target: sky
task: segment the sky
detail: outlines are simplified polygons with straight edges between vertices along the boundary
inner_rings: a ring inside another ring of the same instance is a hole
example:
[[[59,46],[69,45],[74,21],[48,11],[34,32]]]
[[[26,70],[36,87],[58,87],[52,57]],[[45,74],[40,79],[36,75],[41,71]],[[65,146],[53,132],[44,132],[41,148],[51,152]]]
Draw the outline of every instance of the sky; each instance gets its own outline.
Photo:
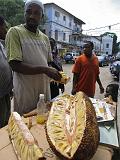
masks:
[[[118,38],[118,41],[120,41],[120,0],[40,0],[44,3],[52,3],[52,2],[56,4],[70,13],[76,17],[80,19],[86,23],[87,24],[83,25],[83,33],[86,34],[94,36],[102,34],[106,32],[111,32],[116,34]],[[100,28],[101,29],[96,29],[96,28]],[[90,29],[94,29],[95,30],[90,30]],[[107,27],[110,26],[112,27]],[[101,28],[102,27],[104,28]]]

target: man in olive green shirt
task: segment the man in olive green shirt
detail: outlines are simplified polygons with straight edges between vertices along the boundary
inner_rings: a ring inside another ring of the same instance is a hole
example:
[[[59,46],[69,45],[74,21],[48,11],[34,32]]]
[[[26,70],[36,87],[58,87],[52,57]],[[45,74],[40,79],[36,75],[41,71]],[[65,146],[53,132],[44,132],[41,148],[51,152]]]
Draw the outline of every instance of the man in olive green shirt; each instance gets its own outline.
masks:
[[[26,23],[18,26],[12,27],[8,32],[6,39],[7,54],[9,59],[9,62],[14,72],[13,80],[14,90],[14,110],[18,112],[20,114],[26,113],[36,108],[38,100],[39,94],[45,94],[45,97],[46,101],[50,100],[50,88],[49,84],[50,79],[47,77],[49,77],[56,80],[60,80],[61,76],[57,70],[53,68],[48,67],[48,62],[52,60],[50,52],[51,52],[50,47],[50,45],[48,37],[39,30],[38,31],[38,26],[43,16],[44,11],[43,4],[38,0],[28,0],[25,5],[25,19]]]

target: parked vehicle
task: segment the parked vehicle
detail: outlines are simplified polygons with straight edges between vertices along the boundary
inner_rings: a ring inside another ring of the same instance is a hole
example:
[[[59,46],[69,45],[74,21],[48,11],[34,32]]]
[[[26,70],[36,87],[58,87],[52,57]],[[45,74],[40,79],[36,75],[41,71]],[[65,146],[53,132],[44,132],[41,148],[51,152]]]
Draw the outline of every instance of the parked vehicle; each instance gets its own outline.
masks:
[[[119,51],[116,55],[116,60],[120,60],[120,53]]]
[[[120,61],[117,61],[113,62],[110,66],[110,71],[113,76],[117,78],[117,80],[119,80],[120,66]]]
[[[100,56],[96,56],[98,57],[99,65],[100,66],[102,67],[106,65],[109,65],[109,60],[107,56],[108,55],[98,55]]]
[[[64,59],[66,63],[71,62],[73,62],[74,63],[76,58],[79,56],[79,53],[75,52],[68,52],[64,55]]]

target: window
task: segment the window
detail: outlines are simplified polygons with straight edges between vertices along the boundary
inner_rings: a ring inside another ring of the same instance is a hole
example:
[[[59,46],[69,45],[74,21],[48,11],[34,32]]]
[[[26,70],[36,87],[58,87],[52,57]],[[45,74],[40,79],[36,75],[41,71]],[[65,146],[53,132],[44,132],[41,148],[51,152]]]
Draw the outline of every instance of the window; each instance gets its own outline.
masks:
[[[66,16],[63,16],[63,20],[66,21]]]
[[[63,41],[67,40],[66,39],[66,33],[63,33]]]
[[[59,21],[60,13],[57,11],[55,11],[55,21]]]
[[[71,36],[69,34],[69,42],[71,42]]]
[[[74,41],[76,41],[76,37],[74,37]]]
[[[108,55],[108,52],[106,52],[106,55]]]
[[[73,26],[72,25],[72,20],[73,19],[69,18],[69,27]]]
[[[60,13],[57,11],[55,11],[55,17],[60,17]]]
[[[109,43],[107,43],[106,46],[106,48],[109,48]]]
[[[55,30],[55,40],[58,40],[58,30]]]
[[[81,30],[77,27],[76,29],[78,33],[80,31]]]
[[[49,37],[51,37],[51,31],[49,31]]]

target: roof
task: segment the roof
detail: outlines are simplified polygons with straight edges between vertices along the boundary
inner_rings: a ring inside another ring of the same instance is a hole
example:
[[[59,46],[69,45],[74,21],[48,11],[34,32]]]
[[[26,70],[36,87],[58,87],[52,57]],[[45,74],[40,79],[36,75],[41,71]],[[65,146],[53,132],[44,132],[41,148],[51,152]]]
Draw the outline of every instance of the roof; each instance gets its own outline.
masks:
[[[74,20],[76,23],[85,24],[85,22],[84,22],[70,13],[56,4],[54,3],[45,3],[44,6],[55,6],[61,9],[72,16],[73,16]]]
[[[82,34],[82,37],[94,38],[100,41],[101,41],[101,37],[99,36],[94,36],[90,35]]]

